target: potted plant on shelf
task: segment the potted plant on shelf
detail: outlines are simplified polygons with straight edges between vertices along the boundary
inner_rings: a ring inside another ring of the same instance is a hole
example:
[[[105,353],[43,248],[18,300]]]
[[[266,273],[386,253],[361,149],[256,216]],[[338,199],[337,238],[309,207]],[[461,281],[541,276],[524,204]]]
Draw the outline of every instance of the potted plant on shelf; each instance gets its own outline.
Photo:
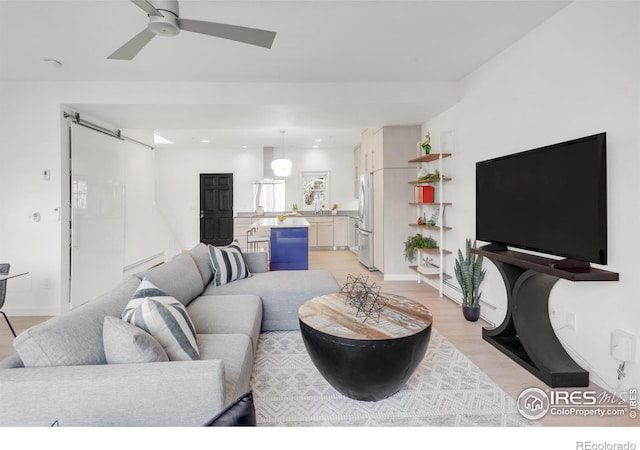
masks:
[[[457,280],[462,290],[463,300],[463,316],[469,321],[477,321],[480,315],[480,299],[481,297],[480,286],[486,275],[486,269],[482,269],[483,261],[483,256],[471,254],[471,240],[467,237],[464,256],[459,248],[458,251],[458,257],[455,263],[454,269]]]
[[[405,259],[411,263],[415,261],[416,255],[416,250],[420,248],[437,248],[437,242],[432,238],[428,236],[424,236],[420,234],[418,234],[409,237],[404,243],[404,255]]]
[[[426,133],[425,138],[425,140],[421,145],[425,152],[425,154],[429,154],[431,149],[430,140],[431,140],[430,133]]]

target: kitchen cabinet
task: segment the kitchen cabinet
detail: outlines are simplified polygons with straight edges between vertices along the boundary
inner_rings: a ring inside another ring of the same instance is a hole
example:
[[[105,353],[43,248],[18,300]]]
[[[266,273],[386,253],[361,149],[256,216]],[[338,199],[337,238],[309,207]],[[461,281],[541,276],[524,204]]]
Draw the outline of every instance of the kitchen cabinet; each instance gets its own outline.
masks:
[[[310,216],[306,218],[309,223],[309,247],[312,248],[333,247],[333,216]]]
[[[267,218],[262,218],[253,223],[251,227],[269,236],[270,248],[270,264],[269,266],[271,271],[282,270],[308,270],[308,221],[302,217],[292,217],[288,218],[284,221],[280,221],[276,218],[271,217]]]
[[[384,128],[393,128],[391,127],[382,127],[378,128],[366,128],[361,131],[361,142],[358,147],[357,158],[357,165],[360,169],[357,178],[363,173],[370,173],[383,168],[384,164]]]
[[[361,173],[370,173],[371,171],[370,162],[371,164],[371,147],[372,129],[367,128],[362,130],[361,136],[360,165],[361,169]]]
[[[308,220],[309,224],[308,237],[308,244],[310,249],[318,246],[317,242],[317,234],[318,226],[317,222],[312,220]]]
[[[317,247],[333,247],[334,243],[333,235],[334,227],[333,220],[327,222],[322,221],[318,223],[317,236]]]
[[[360,143],[354,147],[354,180],[358,180],[363,172],[362,157],[362,149]],[[357,189],[355,191],[357,195]],[[356,185],[357,186],[357,182]]]
[[[373,189],[374,193],[373,202],[373,225],[374,267],[384,273],[385,238],[384,227],[385,210],[384,193],[384,171],[380,170],[373,173]]]
[[[371,167],[372,172],[382,169],[384,166],[384,129],[382,128],[372,129],[370,141]],[[387,135],[391,134],[387,126]]]
[[[350,240],[354,238],[350,235],[349,224],[350,226],[349,217],[345,215],[313,215],[304,217],[309,224],[308,233],[308,247],[311,249],[345,249],[351,247]],[[256,222],[260,217],[234,218],[234,240],[238,241],[242,250],[247,252],[247,233],[250,229],[252,223]],[[269,242],[257,244],[267,250]],[[257,230],[257,234],[261,234],[265,230]]]
[[[415,176],[415,166],[407,162],[415,156],[416,143],[422,135],[420,126],[409,125],[407,126],[384,126],[380,128],[369,128],[362,131],[361,152],[368,156],[369,168],[373,175],[373,258],[375,268],[384,273],[385,277],[411,277],[412,272],[408,269],[403,254],[404,242],[407,237],[406,222],[414,220],[415,210],[407,203],[399,200],[411,196],[414,188],[407,184],[407,179]]]
[[[333,221],[333,248],[343,248],[349,246],[349,217],[345,216],[334,216]]]

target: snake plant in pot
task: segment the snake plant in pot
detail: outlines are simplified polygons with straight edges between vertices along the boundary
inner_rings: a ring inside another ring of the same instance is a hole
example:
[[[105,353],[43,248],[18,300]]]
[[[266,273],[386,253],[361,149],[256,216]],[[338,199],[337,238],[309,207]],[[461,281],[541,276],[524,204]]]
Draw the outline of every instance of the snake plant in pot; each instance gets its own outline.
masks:
[[[486,269],[482,269],[483,261],[483,256],[471,254],[471,240],[467,237],[464,256],[459,248],[458,251],[458,257],[455,263],[454,269],[457,280],[461,288],[463,297],[463,314],[465,318],[470,321],[477,321],[480,315],[480,299],[481,297],[480,286],[486,275]]]

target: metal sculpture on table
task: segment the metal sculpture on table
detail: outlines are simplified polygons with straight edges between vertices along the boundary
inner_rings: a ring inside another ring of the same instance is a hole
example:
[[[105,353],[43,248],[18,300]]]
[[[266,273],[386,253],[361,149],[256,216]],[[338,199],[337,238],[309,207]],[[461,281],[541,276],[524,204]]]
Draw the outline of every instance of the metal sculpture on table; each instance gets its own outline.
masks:
[[[345,294],[345,303],[356,309],[356,317],[362,317],[363,324],[370,317],[378,323],[380,319],[380,313],[384,308],[388,302],[386,298],[380,295],[380,288],[375,282],[368,284],[368,278],[361,275],[355,276],[348,274],[346,282],[341,289],[341,293]]]

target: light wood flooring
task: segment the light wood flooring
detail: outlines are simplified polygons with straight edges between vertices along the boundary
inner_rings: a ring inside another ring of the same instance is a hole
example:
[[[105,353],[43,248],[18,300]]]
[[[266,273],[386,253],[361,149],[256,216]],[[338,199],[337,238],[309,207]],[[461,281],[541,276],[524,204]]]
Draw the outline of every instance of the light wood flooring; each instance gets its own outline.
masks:
[[[348,251],[311,251],[309,265],[311,269],[321,268],[331,270],[341,286],[349,275],[365,274],[369,280],[381,286],[382,291],[404,296],[424,304],[431,310],[434,318],[434,328],[454,345],[506,392],[515,399],[528,387],[538,387],[544,390],[549,389],[546,385],[482,339],[481,334],[482,327],[490,325],[481,319],[475,323],[466,321],[463,317],[460,306],[451,300],[439,297],[438,292],[425,284],[412,281],[385,281],[379,272],[370,272],[360,265],[355,255]],[[627,414],[623,417],[606,417],[552,416],[548,414],[538,422],[543,426],[564,427],[591,427],[598,426],[607,427],[636,426],[640,425],[639,419],[630,419]],[[3,318],[0,317],[0,360],[13,352],[12,344],[13,338]],[[47,319],[47,317],[10,317],[11,323],[18,334],[22,331]],[[592,383],[586,390],[603,391],[600,387]]]

